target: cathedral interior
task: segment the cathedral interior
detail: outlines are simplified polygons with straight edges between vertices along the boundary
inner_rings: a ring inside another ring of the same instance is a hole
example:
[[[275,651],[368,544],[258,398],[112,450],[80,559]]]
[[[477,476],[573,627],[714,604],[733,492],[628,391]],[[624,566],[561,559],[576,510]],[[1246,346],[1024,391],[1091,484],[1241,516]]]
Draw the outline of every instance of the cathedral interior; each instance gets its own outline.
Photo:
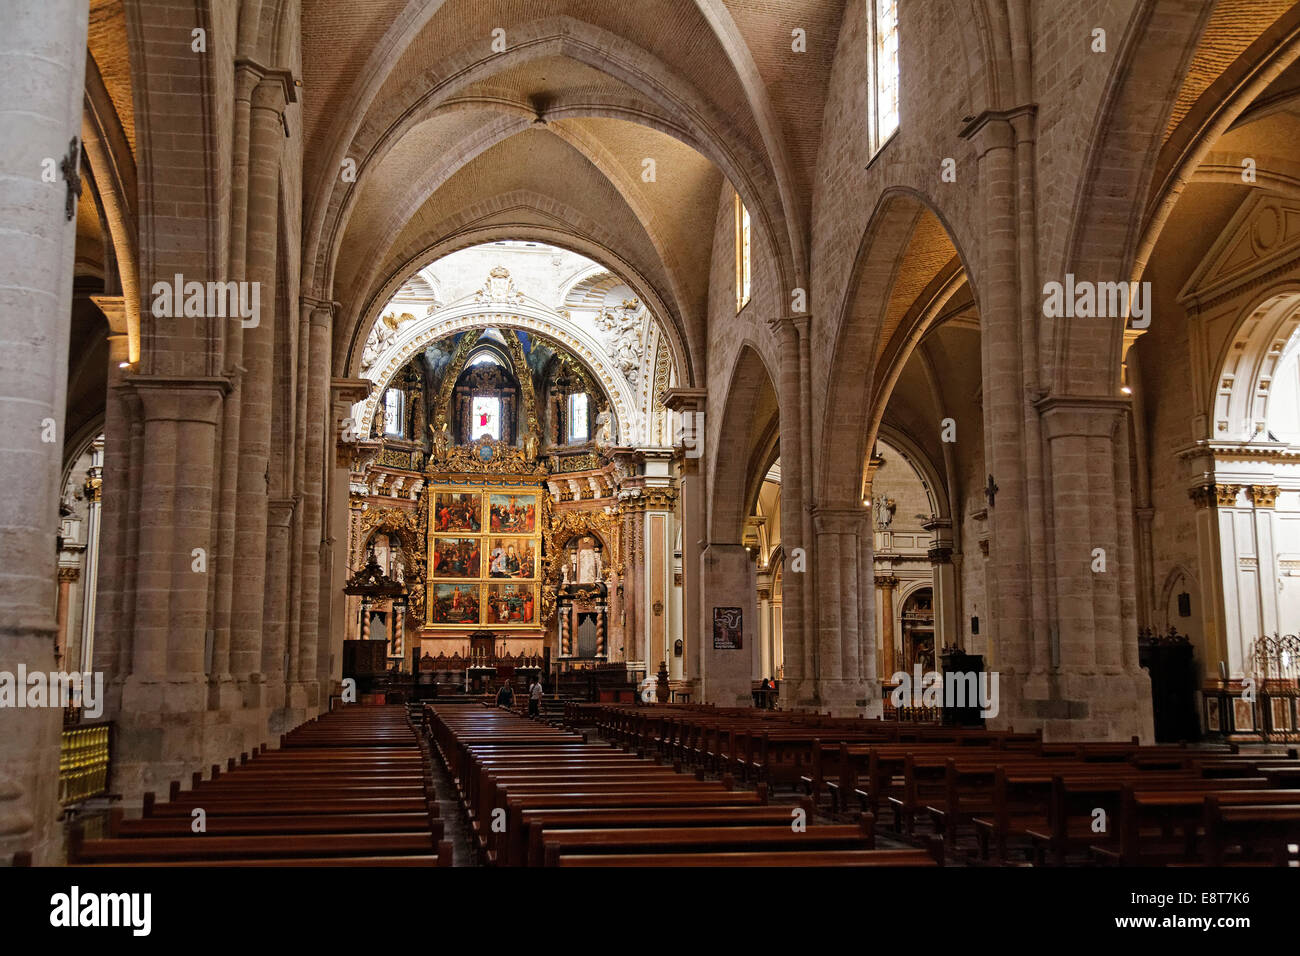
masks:
[[[379,738],[408,734],[454,780],[458,741],[504,698],[537,733],[599,733],[662,756],[729,780],[717,720],[749,721],[727,744],[737,780],[803,787],[813,756],[741,757],[771,727],[836,745],[837,770],[807,781],[809,799],[848,800],[851,748],[871,734],[940,733],[971,710],[919,690],[927,675],[969,673],[991,683],[977,733],[1032,736],[1033,744],[1248,749],[1285,761],[1300,735],[1300,3],[1262,0],[19,0],[0,35],[0,343],[0,861],[65,863],[75,811],[110,799],[130,816],[205,786],[350,719]],[[467,790],[464,815],[489,863],[520,850],[492,843]],[[705,740],[674,741],[659,713],[700,721]]]

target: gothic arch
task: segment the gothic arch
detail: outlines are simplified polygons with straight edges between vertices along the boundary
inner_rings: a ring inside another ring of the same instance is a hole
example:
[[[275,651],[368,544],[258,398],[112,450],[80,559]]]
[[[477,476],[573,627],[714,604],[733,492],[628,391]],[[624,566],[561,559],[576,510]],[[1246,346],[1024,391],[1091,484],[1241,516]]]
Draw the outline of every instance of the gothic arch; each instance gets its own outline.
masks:
[[[910,188],[898,187],[884,191],[862,237],[844,300],[837,306],[830,328],[835,343],[826,377],[826,403],[820,443],[821,454],[814,470],[819,500],[827,507],[858,507],[863,485],[865,462],[894,382],[914,348],[964,282],[968,283],[977,302],[977,287],[952,225],[928,197]],[[917,294],[894,329],[884,329],[884,320],[893,294],[901,278],[911,243],[926,215],[937,221],[942,235],[936,241],[948,243],[954,255],[941,254],[944,263]],[[876,364],[888,354],[892,362],[887,366]]]
[[[713,449],[708,517],[708,541],[712,544],[742,544],[750,499],[748,493],[753,481],[755,440],[764,436],[772,423],[755,421],[755,415],[762,397],[770,392],[775,416],[779,427],[780,405],[775,401],[777,380],[754,343],[746,339],[739,350],[727,384],[722,418],[717,429],[709,427],[708,431]]]

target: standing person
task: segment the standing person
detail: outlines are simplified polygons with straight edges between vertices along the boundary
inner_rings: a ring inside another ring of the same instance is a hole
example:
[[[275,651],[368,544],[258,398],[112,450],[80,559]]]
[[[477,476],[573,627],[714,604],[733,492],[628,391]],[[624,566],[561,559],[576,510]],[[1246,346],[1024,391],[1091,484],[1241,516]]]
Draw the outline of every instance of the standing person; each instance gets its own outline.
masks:
[[[540,716],[540,703],[543,696],[543,688],[540,679],[540,673],[534,677],[529,689],[528,715],[531,717],[536,717]]]
[[[508,709],[514,707],[514,695],[512,687],[507,683],[503,682],[496,696],[496,706]]]

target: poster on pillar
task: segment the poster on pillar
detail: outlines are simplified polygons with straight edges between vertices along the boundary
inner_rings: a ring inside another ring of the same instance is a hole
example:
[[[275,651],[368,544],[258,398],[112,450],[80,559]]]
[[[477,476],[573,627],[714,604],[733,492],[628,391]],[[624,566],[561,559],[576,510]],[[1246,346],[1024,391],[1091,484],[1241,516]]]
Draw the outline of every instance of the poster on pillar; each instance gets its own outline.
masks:
[[[713,607],[713,646],[714,650],[725,649],[742,649],[743,643],[743,613],[740,607]]]

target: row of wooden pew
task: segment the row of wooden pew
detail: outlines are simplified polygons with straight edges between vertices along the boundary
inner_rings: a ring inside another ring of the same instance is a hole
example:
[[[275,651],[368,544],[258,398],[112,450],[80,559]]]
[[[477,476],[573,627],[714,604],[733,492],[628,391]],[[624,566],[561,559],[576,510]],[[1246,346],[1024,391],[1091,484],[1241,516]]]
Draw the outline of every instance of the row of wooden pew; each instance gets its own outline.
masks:
[[[731,774],[766,785],[797,784],[818,807],[826,798],[832,817],[845,812],[892,816],[893,829],[906,839],[941,838],[947,855],[966,855],[983,862],[1148,864],[1294,864],[1300,839],[1300,763],[1294,750],[1287,753],[1241,752],[1234,746],[1139,745],[1137,741],[1045,743],[1040,735],[751,710],[671,705],[646,708],[603,706],[568,715],[592,723],[603,737],[632,749],[708,773]]]
[[[452,854],[434,796],[430,752],[402,707],[347,706],[306,723],[281,738],[281,747],[229,760],[225,770],[214,764],[208,781],[195,773],[190,790],[173,781],[166,803],[146,793],[141,819],[127,819],[119,808],[111,812],[107,839],[85,840],[75,831],[69,845],[69,863],[82,866],[451,866]]]
[[[584,735],[494,707],[436,704],[425,706],[425,729],[453,778],[480,860],[488,865],[585,867],[602,866],[932,866],[941,861],[937,850],[875,850],[874,818],[865,813],[853,824],[815,823],[807,798],[790,807],[770,805],[766,783],[751,790],[736,789],[732,775],[709,781],[703,771],[687,775],[671,761],[647,758],[588,741]]]

